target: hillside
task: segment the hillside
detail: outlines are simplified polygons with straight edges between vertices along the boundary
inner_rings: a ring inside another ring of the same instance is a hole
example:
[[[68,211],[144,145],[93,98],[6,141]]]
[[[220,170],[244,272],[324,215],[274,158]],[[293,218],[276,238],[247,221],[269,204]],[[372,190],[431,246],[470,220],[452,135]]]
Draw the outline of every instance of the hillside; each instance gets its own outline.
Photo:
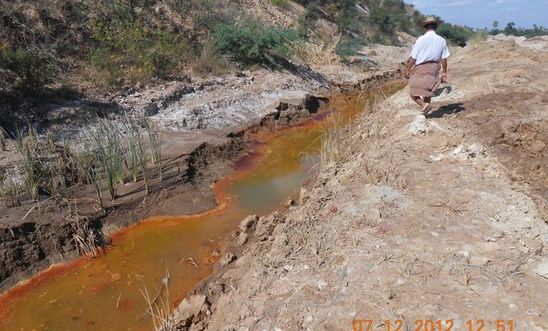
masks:
[[[235,25],[243,34],[239,38],[249,38],[260,47],[259,51],[307,63],[307,58],[293,58],[294,52],[275,54],[282,49],[272,40],[259,40],[268,37],[267,32],[257,30],[253,36],[245,36],[245,28],[255,22],[283,29],[274,31],[280,38],[293,43],[310,42],[318,44],[331,43],[341,33],[341,53],[351,54],[353,47],[372,42],[398,43],[398,32],[417,33],[417,21],[421,16],[401,1],[299,1],[245,0],[229,2],[216,0],[202,1],[90,1],[86,0],[54,1],[16,1],[1,1],[2,22],[0,29],[0,43],[5,91],[15,86],[28,92],[46,86],[63,86],[76,89],[121,87],[127,84],[148,84],[155,80],[183,79],[187,75],[217,75],[233,71],[246,60],[217,46],[228,36],[220,31]],[[284,33],[288,30],[295,31],[295,37]],[[249,64],[262,64],[252,59]]]

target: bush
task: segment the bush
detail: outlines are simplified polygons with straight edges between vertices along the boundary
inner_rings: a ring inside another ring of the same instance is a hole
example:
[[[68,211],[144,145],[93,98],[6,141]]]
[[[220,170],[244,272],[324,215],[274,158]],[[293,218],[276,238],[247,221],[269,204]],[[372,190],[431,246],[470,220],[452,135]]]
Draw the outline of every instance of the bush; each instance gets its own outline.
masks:
[[[367,41],[363,38],[345,37],[337,44],[336,52],[340,57],[345,58],[356,55],[358,51],[362,49],[363,47],[367,45]]]
[[[189,50],[185,39],[179,34],[167,31],[153,30],[134,23],[117,25],[95,24],[93,31],[93,38],[97,45],[91,52],[90,61],[93,66],[106,74],[110,84],[115,84],[145,82],[155,77],[163,78],[171,73],[177,73],[186,60]]]
[[[289,0],[271,0],[271,2],[272,4],[281,8],[288,8],[289,6]]]
[[[54,66],[48,63],[43,57],[23,49],[13,49],[7,48],[0,50],[0,68],[11,71],[19,78],[15,86],[25,92],[36,92],[43,88],[47,84],[52,82],[54,73]]]
[[[447,39],[453,43],[461,46],[465,46],[468,40],[472,35],[472,31],[464,27],[454,25],[446,23],[442,23],[437,30],[437,33]]]
[[[298,37],[296,30],[277,27],[269,27],[253,21],[252,23],[239,25],[222,23],[216,26],[214,33],[215,45],[216,49],[223,54],[229,55],[232,59],[245,65],[251,65],[255,64],[262,65],[272,68],[279,68],[285,59],[289,58],[293,54],[290,46],[292,42],[296,41]]]

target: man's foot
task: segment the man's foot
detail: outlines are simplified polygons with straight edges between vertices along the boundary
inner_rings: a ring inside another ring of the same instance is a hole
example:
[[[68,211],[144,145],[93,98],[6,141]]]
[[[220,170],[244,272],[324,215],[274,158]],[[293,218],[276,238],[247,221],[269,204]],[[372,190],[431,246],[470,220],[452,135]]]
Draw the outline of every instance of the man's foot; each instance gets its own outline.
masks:
[[[429,103],[425,103],[425,105],[424,105],[422,110],[424,115],[426,116],[432,109],[432,105]]]

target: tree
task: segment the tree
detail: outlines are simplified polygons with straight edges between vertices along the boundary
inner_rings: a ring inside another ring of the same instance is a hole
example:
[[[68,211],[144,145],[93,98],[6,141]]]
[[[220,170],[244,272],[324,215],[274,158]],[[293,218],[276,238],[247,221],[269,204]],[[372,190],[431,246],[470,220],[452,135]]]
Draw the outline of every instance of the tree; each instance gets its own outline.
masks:
[[[517,31],[515,27],[515,22],[509,22],[506,26],[504,30],[505,34],[509,35],[514,34],[516,34]]]

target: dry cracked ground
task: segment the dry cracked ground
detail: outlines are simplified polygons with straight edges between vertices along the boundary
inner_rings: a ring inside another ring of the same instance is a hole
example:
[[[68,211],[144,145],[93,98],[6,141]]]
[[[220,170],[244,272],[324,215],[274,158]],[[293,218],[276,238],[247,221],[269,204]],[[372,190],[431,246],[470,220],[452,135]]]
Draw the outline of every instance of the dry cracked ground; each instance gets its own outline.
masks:
[[[402,330],[415,330],[415,320],[454,320],[453,330],[468,330],[467,320],[485,320],[485,331],[496,330],[496,320],[505,320],[507,331],[512,320],[517,330],[534,331],[548,330],[548,208],[548,98],[546,94],[548,87],[548,53],[521,47],[510,41],[490,41],[460,49],[450,60],[450,88],[445,87],[428,119],[420,116],[404,90],[367,109],[353,126],[345,130],[343,158],[324,166],[317,181],[307,189],[302,189],[298,204],[287,213],[258,218],[250,217],[241,224],[241,232],[235,234],[234,247],[223,259],[224,266],[180,305],[173,317],[181,330],[352,330],[355,320],[373,320],[372,330],[386,330],[384,320],[402,320]]]

